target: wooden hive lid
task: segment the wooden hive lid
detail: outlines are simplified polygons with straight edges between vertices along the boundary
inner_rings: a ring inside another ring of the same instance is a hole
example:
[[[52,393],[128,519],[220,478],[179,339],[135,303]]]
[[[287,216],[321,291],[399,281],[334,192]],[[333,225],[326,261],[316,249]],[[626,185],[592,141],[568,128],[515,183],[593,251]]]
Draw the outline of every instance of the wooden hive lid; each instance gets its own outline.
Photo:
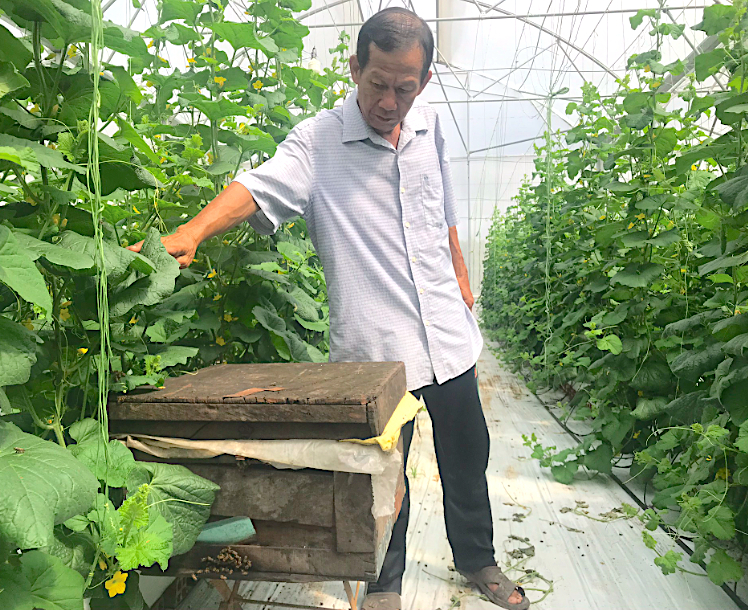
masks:
[[[367,362],[363,363],[325,363],[227,364],[208,367],[195,373],[167,379],[163,389],[155,389],[114,396],[109,401],[109,416],[113,420],[230,421],[365,422],[389,416],[406,391],[404,364],[395,362]]]

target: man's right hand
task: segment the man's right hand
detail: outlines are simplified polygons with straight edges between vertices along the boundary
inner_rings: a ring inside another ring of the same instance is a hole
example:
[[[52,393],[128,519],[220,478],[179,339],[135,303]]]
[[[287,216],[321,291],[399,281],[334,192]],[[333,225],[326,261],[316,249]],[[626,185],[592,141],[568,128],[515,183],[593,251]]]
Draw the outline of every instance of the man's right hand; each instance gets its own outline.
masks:
[[[194,260],[199,243],[197,239],[187,230],[180,226],[175,233],[162,237],[162,242],[168,253],[174,257],[180,265],[181,270],[187,268]],[[126,248],[134,252],[140,252],[143,244],[143,240],[137,243]]]

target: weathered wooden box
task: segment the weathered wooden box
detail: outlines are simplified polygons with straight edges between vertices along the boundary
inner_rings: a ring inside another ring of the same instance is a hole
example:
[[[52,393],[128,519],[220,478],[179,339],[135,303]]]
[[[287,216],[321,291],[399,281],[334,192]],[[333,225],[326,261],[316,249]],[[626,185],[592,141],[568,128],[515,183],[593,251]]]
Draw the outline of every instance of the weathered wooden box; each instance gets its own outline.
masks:
[[[405,371],[403,363],[304,363],[294,364],[219,365],[166,381],[165,388],[114,397],[109,404],[110,429],[113,434],[147,435],[191,439],[327,439],[366,438],[379,435],[406,391]],[[212,518],[247,516],[253,519],[258,535],[246,544],[232,545],[231,549],[252,561],[252,568],[246,575],[236,572],[230,578],[289,581],[340,580],[376,581],[404,491],[403,480],[398,481],[394,515],[376,520],[372,513],[372,476],[310,469],[282,470],[258,462],[225,455],[206,460],[167,460],[181,464],[221,486],[212,509]],[[198,544],[189,553],[171,559],[167,575],[190,575],[205,567],[204,557],[215,557],[223,546]],[[164,461],[136,450],[136,459]],[[235,398],[230,395],[257,388],[266,389]]]

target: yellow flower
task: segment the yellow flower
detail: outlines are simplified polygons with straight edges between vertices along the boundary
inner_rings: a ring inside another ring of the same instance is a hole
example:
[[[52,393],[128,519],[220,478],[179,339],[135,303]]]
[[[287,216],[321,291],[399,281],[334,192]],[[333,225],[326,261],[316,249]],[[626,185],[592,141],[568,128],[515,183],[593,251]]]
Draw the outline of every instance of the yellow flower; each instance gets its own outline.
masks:
[[[636,431],[633,436],[634,439],[638,438],[640,436],[641,432],[642,431]]]
[[[231,313],[228,313],[228,312],[224,314],[223,318],[226,322],[230,322],[232,321],[232,317]]]
[[[259,91],[263,87],[263,83],[258,79],[252,85],[255,90]]]
[[[154,85],[155,84],[151,81],[146,81],[146,85],[150,87],[153,87]]]
[[[160,159],[160,163],[164,164],[167,160],[165,157],[161,157]]]
[[[167,63],[169,63],[167,62],[169,61],[164,58],[160,56],[157,56],[162,62]]]
[[[599,218],[599,220],[604,220],[606,219],[606,215],[601,215]]]
[[[642,397],[643,396],[643,392],[641,391],[642,390],[638,391],[638,396]]]
[[[647,73],[651,72],[651,69],[649,65],[646,65],[644,68],[644,72]]]
[[[79,355],[84,355],[88,352],[88,348],[80,348],[77,351]],[[103,568],[101,569],[105,569],[107,568]]]
[[[133,325],[137,323],[138,321],[137,317],[133,315],[129,322],[130,325]]]
[[[292,229],[295,224],[295,222],[291,222],[288,226],[289,230],[291,227]]]
[[[215,78],[214,76],[214,81],[221,87],[224,85],[227,79],[224,77],[216,76]]]
[[[152,48],[154,44],[154,40],[153,39],[147,44],[147,48]]]
[[[193,258],[193,261],[191,262],[196,263],[198,262],[198,259],[197,258]]]
[[[627,228],[630,229],[634,227],[634,223],[633,222],[629,223],[629,224]]]
[[[696,163],[695,165],[694,163],[691,167],[692,172],[693,171],[696,171],[697,169]]]
[[[27,319],[23,321],[23,326],[24,326],[29,330],[34,330],[34,327],[31,319],[29,318],[27,318]]]
[[[723,467],[716,472],[715,478],[720,479],[722,479],[726,481],[728,478],[730,473],[727,467]]]
[[[643,177],[646,178],[650,178],[651,176],[651,174],[643,174]]]
[[[196,59],[192,57],[191,57],[187,59],[188,64],[194,64],[196,63]]]
[[[641,213],[636,216],[637,219],[642,220],[646,217],[644,213]]]
[[[111,578],[111,579],[105,582],[105,587],[108,591],[110,599],[118,594],[123,594],[126,588],[125,581],[127,580],[128,574],[118,570]]]
[[[220,294],[216,294],[213,298],[214,301],[217,301],[221,299],[222,297],[222,295]]]
[[[78,49],[75,45],[71,45],[68,49],[67,51],[67,55],[69,58],[73,58],[77,53]]]
[[[29,111],[31,113],[35,113],[40,111],[40,108],[38,104],[36,102],[31,108]]]
[[[215,277],[217,274],[216,270],[214,268],[207,276],[208,279]]]
[[[103,558],[100,558],[99,561],[99,566],[101,570],[107,570],[107,565]]]
[[[686,269],[685,268],[681,268],[681,273],[686,273]]]
[[[655,88],[659,87],[661,85],[661,81],[655,81],[652,83],[652,87]]]
[[[209,56],[212,54],[212,50],[210,47],[206,47],[204,53],[205,55]]]
[[[137,207],[133,205],[133,211],[138,214],[142,213],[137,209]]]
[[[216,340],[216,344],[217,344],[220,346],[224,346],[226,342],[225,341],[223,338],[224,337],[218,337]]]
[[[60,320],[65,321],[66,321],[71,318],[70,317],[69,311],[67,308],[64,308],[60,309]]]
[[[60,216],[59,214],[55,214],[52,216],[53,224],[55,225],[59,225],[60,220]]]

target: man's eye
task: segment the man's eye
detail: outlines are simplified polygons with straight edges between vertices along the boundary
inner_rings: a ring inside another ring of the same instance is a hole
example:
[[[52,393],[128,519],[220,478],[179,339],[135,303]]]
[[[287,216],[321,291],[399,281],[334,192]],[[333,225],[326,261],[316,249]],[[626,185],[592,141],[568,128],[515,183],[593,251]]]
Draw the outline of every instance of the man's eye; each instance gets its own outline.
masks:
[[[378,89],[381,89],[385,87],[382,83],[374,82],[373,81],[373,86]]]

